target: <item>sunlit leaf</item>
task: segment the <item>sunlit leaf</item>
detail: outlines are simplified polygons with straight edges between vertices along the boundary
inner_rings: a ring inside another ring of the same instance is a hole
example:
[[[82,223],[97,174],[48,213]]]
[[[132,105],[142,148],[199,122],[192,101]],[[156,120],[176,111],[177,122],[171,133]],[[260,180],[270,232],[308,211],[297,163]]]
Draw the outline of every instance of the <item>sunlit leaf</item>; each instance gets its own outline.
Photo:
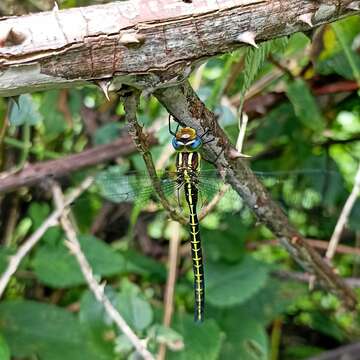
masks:
[[[176,352],[169,351],[169,360],[186,360],[190,359],[195,360],[214,360],[218,358],[223,338],[221,331],[214,320],[206,320],[201,325],[194,323],[193,318],[185,314],[180,314],[175,317],[173,324],[174,329],[183,336],[184,344],[184,349]]]
[[[15,126],[19,126],[24,124],[33,125],[37,124],[38,122],[42,121],[42,116],[39,111],[39,107],[37,103],[36,104],[31,95],[30,94],[20,95],[17,103],[13,102],[11,108],[9,116],[10,124]]]
[[[59,244],[48,244],[44,245],[38,249],[32,263],[34,270],[39,280],[48,285],[54,287],[68,287],[83,284],[85,280],[74,257],[61,241]],[[108,276],[119,274],[126,271],[126,264],[123,256],[116,252],[108,245],[92,236],[79,236],[79,240],[81,245],[82,250],[94,270],[95,275]]]
[[[207,280],[206,287],[206,295],[207,301],[213,305],[221,307],[227,307],[242,303],[251,297],[263,287],[267,279],[268,268],[259,262],[247,256],[244,260],[239,263],[233,265],[229,265],[222,263],[214,263],[208,262],[206,265],[206,276]]]
[[[62,359],[80,360],[85,359],[92,360],[107,360],[112,358],[98,350],[98,348],[92,343],[90,338],[86,337],[82,328],[79,322],[74,315],[63,309],[53,305],[38,303],[30,301],[11,301],[0,303],[0,328],[4,336],[10,347],[12,355],[18,357],[30,357],[36,355],[40,356],[43,360],[64,360]]]

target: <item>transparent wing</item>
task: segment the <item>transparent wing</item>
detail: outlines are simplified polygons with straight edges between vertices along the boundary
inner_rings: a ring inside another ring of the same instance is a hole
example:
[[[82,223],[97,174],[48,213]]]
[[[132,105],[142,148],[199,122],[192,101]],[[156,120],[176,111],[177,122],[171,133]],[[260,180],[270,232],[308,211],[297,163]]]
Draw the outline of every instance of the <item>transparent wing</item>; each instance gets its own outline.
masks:
[[[307,209],[313,208],[317,206],[324,206],[333,204],[343,197],[346,192],[341,173],[334,171],[326,171],[319,169],[300,169],[302,170],[261,172],[261,171],[254,172],[258,179],[271,193],[272,197],[282,205],[284,209],[292,207],[297,207]],[[215,194],[223,189],[224,182],[216,171],[210,170],[204,170],[199,175],[199,190],[203,199],[207,199],[212,198]],[[239,196],[232,188],[227,188],[225,196],[229,201],[239,201]]]
[[[302,169],[304,170],[286,171],[254,172],[260,181],[271,191],[273,197],[281,203],[284,208],[296,206],[304,208],[309,208],[323,204],[332,204],[344,190],[343,181],[340,174],[336,172],[313,169]],[[135,201],[139,204],[144,203],[156,193],[149,175],[145,172],[122,172],[113,167],[99,173],[94,180],[101,196],[113,202]],[[224,181],[215,169],[203,169],[198,175],[199,206],[206,204],[224,188]],[[165,196],[178,203],[178,195],[183,193],[176,182],[176,172],[166,171],[159,171],[158,175],[160,186]],[[233,189],[227,187],[225,197],[228,202],[240,201],[239,196]]]
[[[108,200],[114,202],[133,201],[137,200],[141,197],[148,198],[155,193],[156,193],[150,177],[147,173],[126,173],[126,174],[110,170],[111,171],[101,171],[95,178],[95,183],[98,187],[101,195]],[[174,195],[177,184],[176,183],[176,173],[172,172],[159,172],[158,177],[160,186],[165,196],[169,196]]]

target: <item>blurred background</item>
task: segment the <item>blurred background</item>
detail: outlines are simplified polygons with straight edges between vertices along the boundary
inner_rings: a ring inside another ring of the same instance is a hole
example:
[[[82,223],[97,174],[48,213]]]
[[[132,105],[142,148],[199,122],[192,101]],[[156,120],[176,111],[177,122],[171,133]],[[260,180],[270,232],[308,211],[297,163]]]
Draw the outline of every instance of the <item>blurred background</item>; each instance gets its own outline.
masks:
[[[78,231],[82,248],[97,276],[106,280],[106,292],[121,313],[140,337],[148,339],[148,347],[155,355],[163,343],[168,350],[158,358],[181,359],[299,360],[318,357],[321,353],[358,341],[360,332],[359,313],[344,310],[338,298],[317,286],[309,292],[309,278],[264,226],[257,222],[244,204],[227,194],[201,223],[206,282],[206,321],[200,325],[193,322],[193,276],[187,228],[173,223],[153,196],[141,197],[131,188],[131,196],[125,199],[113,197],[119,188],[100,177],[98,182],[82,195],[72,206],[71,217]],[[243,152],[251,157],[248,162],[287,214],[292,223],[320,253],[324,254],[342,208],[353,187],[360,156],[360,17],[354,16],[306,33],[300,33],[261,44],[259,50],[245,48],[210,60],[191,75],[190,82],[206,105],[215,112],[219,123],[235,145],[238,137],[240,108],[248,120]],[[11,280],[0,303],[0,359],[137,359],[131,344],[114,326],[89,291],[76,262],[64,244],[64,234],[59,226],[53,226],[25,259]],[[117,94],[110,93],[110,102],[96,86],[21,95],[17,104],[9,98],[0,98],[0,171],[21,171],[27,164],[59,159],[111,142],[127,134],[123,106]],[[0,195],[0,271],[5,271],[8,257],[42,224],[54,207],[47,183],[39,182],[36,186],[20,188]],[[150,148],[154,161],[172,170],[174,159],[168,127],[168,114],[153,96],[142,96],[138,117],[145,131],[155,131],[158,144]],[[352,279],[354,284],[360,284],[360,205],[357,201],[344,231],[333,262],[340,276]],[[117,173],[124,179],[141,179],[146,170],[140,154],[132,154],[79,171],[70,171],[59,179],[66,194],[89,174]],[[169,244],[179,234],[177,274],[171,326],[163,326],[164,298],[169,264]],[[0,16],[24,14],[52,9],[54,1],[36,0],[1,0]],[[60,9],[103,3],[107,1],[57,1]],[[214,177],[204,188],[216,188],[222,179]],[[207,202],[207,191],[200,198],[200,207]]]

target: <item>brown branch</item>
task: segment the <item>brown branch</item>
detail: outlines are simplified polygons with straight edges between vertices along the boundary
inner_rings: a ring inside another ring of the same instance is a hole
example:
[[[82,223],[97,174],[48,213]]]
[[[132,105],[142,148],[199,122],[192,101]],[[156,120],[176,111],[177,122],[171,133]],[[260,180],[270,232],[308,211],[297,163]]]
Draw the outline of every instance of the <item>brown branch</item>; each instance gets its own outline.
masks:
[[[351,344],[345,345],[329,351],[324,352],[319,355],[317,355],[307,359],[308,360],[346,360],[344,359],[351,360],[355,360],[359,358],[360,348],[360,343],[355,343]]]
[[[18,17],[4,18],[0,21],[0,96],[12,96],[32,91],[80,85],[101,80],[103,90],[118,90],[122,83],[143,89],[156,89],[177,84],[186,79],[196,65],[207,58],[232,51],[246,44],[251,44],[255,41],[260,42],[302,31],[358,13],[351,4],[353,0],[342,0],[326,3],[310,0],[224,0],[218,1],[194,0],[190,3],[176,0],[140,0],[131,2],[115,2],[107,4],[74,9],[60,10],[56,8],[52,11]],[[45,33],[43,24],[47,24]]]
[[[214,114],[207,109],[197,96],[189,84],[186,82],[180,86],[158,90],[154,93],[158,99],[176,119],[181,119],[182,123],[195,129],[201,135],[208,129],[212,130],[205,137],[204,142],[213,138],[215,139],[204,146],[205,159],[216,159],[216,166],[219,172],[225,177],[227,181],[253,211],[259,220],[269,228],[279,239],[281,244],[289,251],[290,255],[308,271],[315,274],[320,281],[329,289],[338,294],[348,308],[354,309],[357,303],[355,294],[321,257],[301,236],[291,224],[279,206],[273,201],[265,188],[259,181],[248,166],[239,156],[238,152],[231,145],[227,137],[216,121]]]
[[[156,193],[157,194],[162,205],[169,214],[172,219],[179,222],[184,225],[188,223],[187,219],[174,208],[171,205],[168,201],[164,193],[154,165],[145,134],[143,133],[142,128],[138,123],[136,113],[138,105],[140,93],[135,90],[131,90],[124,98],[124,106],[126,114],[125,117],[129,127],[129,132],[135,144],[137,149],[142,156],[144,161],[152,183]]]
[[[313,275],[297,272],[293,272],[281,270],[271,271],[272,276],[274,276],[280,279],[285,280],[292,280],[297,282],[308,283],[310,282]],[[348,286],[352,288],[359,288],[360,286],[360,278],[344,278],[343,280],[347,285]]]
[[[337,253],[353,255],[358,256],[360,256],[360,249],[355,247],[343,245],[341,244],[337,246],[336,251]],[[329,243],[329,241],[314,239],[305,238],[306,242],[312,246],[312,247],[320,249],[325,251],[328,247]],[[249,250],[255,249],[261,246],[268,245],[278,245],[279,243],[278,239],[274,239],[272,240],[253,242],[249,243],[246,245],[247,249],[251,249]]]
[[[75,171],[111,160],[120,156],[127,156],[135,152],[136,148],[132,141],[131,137],[127,136],[122,136],[110,144],[100,145],[77,154],[67,156],[56,160],[46,161],[28,165],[19,172],[10,174],[4,173],[0,173],[0,193],[13,191],[23,186],[30,186],[34,185],[48,176],[59,177],[63,176]],[[153,145],[157,142],[153,135],[149,135],[148,140],[149,144]]]

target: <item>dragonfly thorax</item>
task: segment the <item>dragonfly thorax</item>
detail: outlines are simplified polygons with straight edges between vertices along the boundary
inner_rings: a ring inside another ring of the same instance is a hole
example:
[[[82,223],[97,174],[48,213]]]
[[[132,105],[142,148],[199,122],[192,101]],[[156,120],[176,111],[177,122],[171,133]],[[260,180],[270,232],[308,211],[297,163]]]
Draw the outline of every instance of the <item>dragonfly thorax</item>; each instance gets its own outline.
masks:
[[[198,152],[178,152],[176,158],[177,180],[178,183],[182,183],[187,182],[191,183],[195,185],[198,183],[198,176],[200,169],[200,163],[201,157]]]

